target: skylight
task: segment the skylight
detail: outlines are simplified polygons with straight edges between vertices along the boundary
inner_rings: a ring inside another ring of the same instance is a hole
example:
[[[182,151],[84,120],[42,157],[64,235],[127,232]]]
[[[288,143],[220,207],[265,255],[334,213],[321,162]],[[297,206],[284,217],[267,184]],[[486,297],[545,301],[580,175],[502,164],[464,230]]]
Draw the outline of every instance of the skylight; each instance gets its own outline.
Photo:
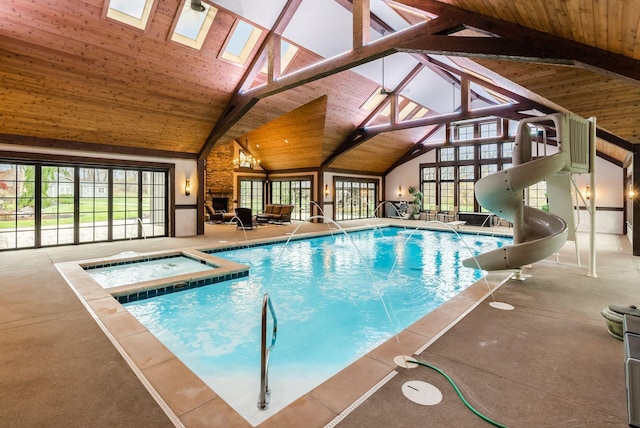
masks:
[[[182,8],[172,36],[171,40],[197,49],[201,48],[217,13],[217,9],[205,3],[201,3],[205,10],[201,12],[193,10],[190,5],[190,1],[186,0]]]
[[[298,47],[293,45],[289,43],[284,40],[281,40],[280,74],[284,73],[289,64],[290,64],[297,53],[299,49]],[[265,64],[261,70],[262,73],[267,73],[267,64]]]
[[[242,20],[238,20],[229,39],[228,39],[221,57],[227,60],[243,66],[257,43],[263,31]]]
[[[398,116],[400,120],[404,120],[417,106],[417,104],[412,101],[409,101],[405,107],[401,109]]]
[[[143,30],[145,29],[147,24],[154,1],[155,0],[109,0],[108,2],[107,17]]]
[[[415,119],[421,118],[426,116],[429,111],[429,109],[425,107],[421,107],[420,110],[412,117]]]
[[[366,111],[371,111],[375,108],[386,98],[386,94],[382,93],[382,87],[378,87],[372,95],[365,101],[361,107],[361,109],[368,110]]]

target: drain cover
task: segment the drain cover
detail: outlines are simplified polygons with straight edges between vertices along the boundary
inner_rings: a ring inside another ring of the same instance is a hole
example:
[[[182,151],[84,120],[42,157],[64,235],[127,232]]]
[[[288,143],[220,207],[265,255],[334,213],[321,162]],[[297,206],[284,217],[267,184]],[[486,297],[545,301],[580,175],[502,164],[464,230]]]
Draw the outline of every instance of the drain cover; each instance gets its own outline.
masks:
[[[409,369],[417,367],[418,363],[406,361],[409,360],[413,360],[413,358],[408,356],[399,355],[393,358],[393,360],[396,365],[400,367]]]
[[[402,386],[402,392],[408,399],[415,403],[422,405],[435,405],[441,403],[443,396],[439,389],[433,385],[422,381],[407,381]]]
[[[514,310],[514,306],[511,305],[507,303],[501,302],[490,302],[489,305],[494,308],[496,309],[505,310]]]

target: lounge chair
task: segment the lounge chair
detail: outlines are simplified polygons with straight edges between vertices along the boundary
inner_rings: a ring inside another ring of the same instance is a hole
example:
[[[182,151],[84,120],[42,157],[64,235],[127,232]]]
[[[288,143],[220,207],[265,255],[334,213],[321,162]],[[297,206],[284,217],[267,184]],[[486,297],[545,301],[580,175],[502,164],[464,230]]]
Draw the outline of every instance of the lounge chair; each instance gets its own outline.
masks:
[[[257,226],[256,219],[253,215],[251,208],[236,208],[235,211],[237,228],[250,229]]]
[[[213,208],[210,201],[205,201],[205,207],[206,213],[208,217],[208,221],[214,221],[215,214],[215,210]]]
[[[205,201],[205,207],[208,218],[208,222],[213,223],[222,223],[230,220],[234,216],[230,213],[227,213],[223,210],[214,210],[214,209],[209,201]]]

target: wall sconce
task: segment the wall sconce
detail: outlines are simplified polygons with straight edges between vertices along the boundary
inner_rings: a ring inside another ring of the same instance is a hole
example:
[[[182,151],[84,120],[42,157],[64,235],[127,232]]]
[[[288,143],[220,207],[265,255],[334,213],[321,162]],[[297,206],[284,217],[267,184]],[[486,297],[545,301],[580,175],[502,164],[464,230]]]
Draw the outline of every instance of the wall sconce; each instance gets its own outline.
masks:
[[[591,190],[590,185],[587,185],[585,191],[585,196],[586,200],[590,200],[592,193],[591,195]]]
[[[402,188],[400,185],[398,188],[398,196],[401,197],[402,195]]]
[[[329,194],[329,191],[328,184],[325,184],[325,187],[324,192],[326,198]]]
[[[190,179],[187,178],[185,182],[185,195],[188,196],[189,196],[191,192],[191,188]]]
[[[629,188],[628,193],[628,197],[631,199],[633,199],[635,195],[635,192],[633,188]]]

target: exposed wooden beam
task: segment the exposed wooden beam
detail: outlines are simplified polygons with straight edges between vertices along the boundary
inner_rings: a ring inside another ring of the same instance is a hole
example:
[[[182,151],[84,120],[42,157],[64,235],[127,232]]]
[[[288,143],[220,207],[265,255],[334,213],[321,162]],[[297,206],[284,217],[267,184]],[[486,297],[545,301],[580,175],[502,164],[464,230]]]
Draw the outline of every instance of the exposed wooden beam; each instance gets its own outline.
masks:
[[[267,56],[268,60],[267,75],[267,81],[272,82],[280,77],[281,61],[281,35],[274,34],[269,43]]]
[[[396,2],[435,14],[439,16],[455,17],[466,26],[482,30],[500,36],[496,38],[488,37],[451,37],[446,39],[434,36],[426,38],[419,49],[429,49],[426,45],[431,45],[440,54],[460,55],[472,57],[479,56],[502,59],[561,64],[567,64],[590,69],[597,72],[622,78],[636,86],[640,85],[640,61],[605,50],[579,43],[526,27],[473,12],[435,0],[397,0]]]
[[[385,22],[375,14],[370,12],[370,20],[369,24],[371,28],[380,33],[384,32],[389,33],[394,31],[392,27]],[[353,0],[336,0],[334,1],[343,7],[350,12],[353,12]]]
[[[458,24],[444,19],[434,19],[389,36],[354,51],[350,51],[328,60],[322,61],[301,71],[291,73],[275,81],[259,87],[242,92],[245,78],[241,83],[209,135],[199,153],[199,159],[205,159],[217,141],[261,99],[271,96],[337,73],[391,54],[398,51],[394,48],[402,39],[407,38],[419,37],[423,32],[432,33],[438,33]],[[288,4],[294,2],[299,5],[300,0],[289,0]],[[256,54],[256,58],[261,55],[260,51]],[[279,20],[274,26],[279,26]]]
[[[19,145],[24,146],[54,148],[64,150],[64,149],[77,151],[90,150],[94,152],[102,153],[121,154],[135,156],[152,156],[164,158],[197,159],[197,154],[193,153],[177,152],[173,151],[112,145],[79,141],[37,137],[0,133],[0,140],[2,143]]]
[[[247,97],[254,97],[262,99],[311,82],[327,77],[363,64],[401,51],[397,46],[402,46],[424,38],[424,34],[435,34],[453,25],[451,20],[438,18],[434,20],[417,25],[375,41],[357,50],[349,51],[326,60],[321,61],[312,66],[284,76],[276,82],[251,89],[243,93]]]
[[[243,96],[242,91],[251,85],[262,67],[266,58],[270,60],[268,67],[269,75],[267,80],[273,84],[274,76],[279,76],[280,60],[280,36],[293,17],[302,0],[288,0],[269,33],[265,38],[250,63],[245,73],[233,93],[229,102],[199,151],[198,159],[205,160],[217,141],[223,135],[259,101],[260,99]]]
[[[503,116],[507,113],[529,108],[528,106],[507,104],[469,111],[430,116],[419,119],[405,121],[356,129],[345,142],[340,145],[337,150],[322,163],[320,169],[324,170],[336,159],[359,145],[381,133],[414,128],[434,125],[489,116]]]
[[[510,112],[519,111],[524,109],[531,108],[527,105],[517,104],[504,104],[490,107],[467,111],[463,111],[426,117],[397,123],[392,125],[377,125],[366,128],[368,132],[377,132],[375,133],[394,131],[414,128],[439,124],[446,122],[454,122],[491,116],[495,116],[502,117],[505,113]]]
[[[401,0],[400,3],[436,14],[438,18],[418,24],[361,47],[287,75],[259,87],[236,93],[209,136],[200,153],[200,158],[205,157],[218,139],[236,123],[259,100],[346,70],[397,52],[432,53],[465,56],[480,56],[503,59],[570,64],[575,65],[590,64],[606,71],[636,81],[640,81],[640,62],[626,57],[570,41],[521,26],[474,13],[433,0]],[[499,37],[447,37],[451,32],[468,25]],[[620,71],[609,61],[621,61]],[[512,109],[503,114],[514,114],[516,110]],[[352,142],[346,141],[344,145],[348,148]],[[356,141],[361,141],[365,135],[360,135]],[[522,102],[522,97],[511,97]],[[402,129],[406,124],[396,124]],[[530,108],[535,108],[529,100]],[[499,93],[501,88],[494,87]]]
[[[369,43],[370,39],[370,0],[354,0],[353,3],[352,13],[353,19],[353,50],[358,49]]]
[[[601,139],[610,143],[626,150],[630,152],[634,152],[634,145],[628,141],[621,138],[609,132],[599,128],[596,128],[596,137]]]

